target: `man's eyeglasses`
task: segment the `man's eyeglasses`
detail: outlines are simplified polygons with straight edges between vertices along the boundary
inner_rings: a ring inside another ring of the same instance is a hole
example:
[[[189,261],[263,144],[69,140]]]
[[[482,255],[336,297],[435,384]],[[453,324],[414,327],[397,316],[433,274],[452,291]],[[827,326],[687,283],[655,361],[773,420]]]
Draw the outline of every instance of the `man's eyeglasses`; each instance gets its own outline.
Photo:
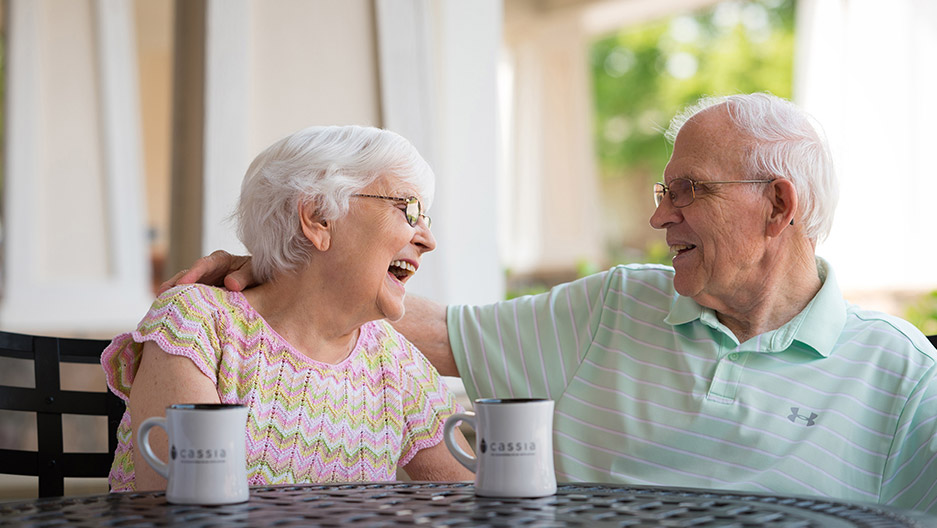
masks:
[[[655,183],[653,189],[655,205],[659,206],[665,195],[669,197],[673,206],[677,208],[683,208],[693,203],[700,185],[706,186],[716,184],[751,183],[769,183],[775,181],[774,179],[746,180],[718,181],[702,181],[698,182],[687,178],[676,178],[667,185],[661,182]]]
[[[405,203],[406,207],[404,211],[408,223],[411,227],[415,227],[420,217],[424,219],[427,228],[430,228],[432,222],[430,217],[422,213],[422,205],[418,198],[414,196],[406,197],[395,197],[366,194],[352,194],[352,196],[357,197],[373,198],[389,200],[399,203]]]

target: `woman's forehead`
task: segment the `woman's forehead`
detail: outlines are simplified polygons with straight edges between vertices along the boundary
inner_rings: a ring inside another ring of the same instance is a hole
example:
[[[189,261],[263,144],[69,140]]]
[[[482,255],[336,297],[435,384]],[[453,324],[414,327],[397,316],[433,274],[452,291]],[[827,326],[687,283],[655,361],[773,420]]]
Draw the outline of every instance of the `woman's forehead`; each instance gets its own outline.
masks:
[[[403,180],[397,176],[391,173],[381,174],[374,182],[364,188],[377,193],[381,193],[388,196],[401,197],[407,197],[414,196],[421,198],[420,193],[414,184]]]

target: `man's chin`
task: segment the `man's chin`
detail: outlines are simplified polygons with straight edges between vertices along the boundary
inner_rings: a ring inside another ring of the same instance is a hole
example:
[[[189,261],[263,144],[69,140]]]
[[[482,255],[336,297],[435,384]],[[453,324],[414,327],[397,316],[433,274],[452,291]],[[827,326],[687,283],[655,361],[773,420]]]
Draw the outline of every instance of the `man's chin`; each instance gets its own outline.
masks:
[[[684,280],[685,278],[680,272],[676,272],[673,282],[675,291],[682,296],[689,297],[693,297],[700,289],[693,286],[690,281]]]

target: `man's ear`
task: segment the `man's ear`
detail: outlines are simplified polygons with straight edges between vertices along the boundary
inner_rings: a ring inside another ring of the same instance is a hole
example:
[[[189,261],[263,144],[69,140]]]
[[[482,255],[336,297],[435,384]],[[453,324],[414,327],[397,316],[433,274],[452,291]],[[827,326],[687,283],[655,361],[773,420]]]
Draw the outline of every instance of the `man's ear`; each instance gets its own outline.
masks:
[[[794,216],[797,210],[798,200],[796,190],[794,185],[790,180],[783,178],[777,178],[770,184],[769,195],[771,202],[771,211],[766,225],[767,235],[774,237],[778,236],[787,228],[794,225]]]
[[[303,233],[307,240],[320,251],[326,251],[329,249],[331,240],[331,224],[321,216],[315,203],[311,201],[298,204],[298,212]]]

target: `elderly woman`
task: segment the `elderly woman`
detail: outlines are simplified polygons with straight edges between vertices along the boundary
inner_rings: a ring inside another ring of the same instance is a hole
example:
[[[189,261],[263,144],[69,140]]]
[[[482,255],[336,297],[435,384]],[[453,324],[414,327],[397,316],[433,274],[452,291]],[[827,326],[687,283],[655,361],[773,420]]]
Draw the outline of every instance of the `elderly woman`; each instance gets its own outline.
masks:
[[[119,429],[119,443],[110,477],[112,491],[163,489],[167,483],[148,466],[134,447],[137,427],[148,417],[162,414],[173,403],[239,403],[248,406],[247,440],[248,478],[251,485],[327,481],[393,481],[399,465],[412,478],[422,480],[460,480],[472,475],[456,462],[441,441],[443,420],[459,408],[437,373],[417,349],[387,323],[404,316],[405,284],[420,267],[422,255],[436,246],[425,211],[433,198],[433,172],[408,141],[393,133],[370,127],[310,127],[272,144],[253,161],[245,177],[236,214],[239,238],[253,255],[253,270],[265,283],[243,293],[203,285],[179,286],[161,294],[135,331],[117,336],[101,358],[111,390],[129,403]],[[165,441],[156,436],[153,445],[162,445],[165,460]]]

